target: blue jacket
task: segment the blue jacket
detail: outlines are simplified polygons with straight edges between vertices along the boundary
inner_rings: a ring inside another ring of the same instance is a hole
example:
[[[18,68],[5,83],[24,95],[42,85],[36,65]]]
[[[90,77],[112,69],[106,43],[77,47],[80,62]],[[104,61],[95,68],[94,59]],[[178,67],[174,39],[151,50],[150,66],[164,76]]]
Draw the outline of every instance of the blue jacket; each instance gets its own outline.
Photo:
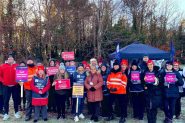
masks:
[[[108,69],[106,72],[102,72],[101,70],[101,74],[103,78],[103,83],[104,81],[102,88],[104,96],[105,95],[109,95],[109,92],[107,86],[107,78],[109,74],[109,73]]]
[[[79,83],[83,85],[84,85],[84,84],[86,77],[86,73],[85,72],[81,74],[77,72],[75,72],[73,76],[73,83]]]
[[[182,77],[179,73],[178,71],[172,70],[174,71],[170,72],[170,74],[175,74],[176,78],[175,79],[175,83],[169,83],[165,81],[165,78],[166,74],[169,74],[165,71],[163,71],[160,75],[160,82],[161,82],[163,86],[162,90],[163,88],[163,94],[164,94],[163,96],[168,98],[169,97],[173,97],[178,98],[179,96],[179,90],[178,86],[182,86],[184,83]]]

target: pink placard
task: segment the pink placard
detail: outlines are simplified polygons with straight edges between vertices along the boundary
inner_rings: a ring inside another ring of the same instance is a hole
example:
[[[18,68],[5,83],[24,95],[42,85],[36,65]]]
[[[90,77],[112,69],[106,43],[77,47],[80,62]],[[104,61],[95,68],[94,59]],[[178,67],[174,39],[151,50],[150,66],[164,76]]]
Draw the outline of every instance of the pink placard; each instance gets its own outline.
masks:
[[[145,77],[145,81],[148,83],[152,83],[155,82],[155,77],[154,73],[146,73]]]
[[[70,79],[63,79],[59,80],[55,80],[56,84],[55,85],[55,90],[69,89],[70,89]]]
[[[58,68],[56,67],[48,67],[47,69],[46,67],[47,74],[48,76],[53,75],[54,75],[58,72]]]
[[[132,81],[136,81],[140,80],[140,73],[137,71],[132,71],[131,74],[131,79]]]
[[[167,83],[175,83],[176,81],[176,75],[173,73],[166,73],[165,80]]]
[[[74,60],[75,59],[75,55],[74,52],[62,52],[62,57],[65,61],[68,60]]]
[[[26,67],[19,66],[17,67],[16,68],[16,82],[27,82],[28,80],[28,68]]]

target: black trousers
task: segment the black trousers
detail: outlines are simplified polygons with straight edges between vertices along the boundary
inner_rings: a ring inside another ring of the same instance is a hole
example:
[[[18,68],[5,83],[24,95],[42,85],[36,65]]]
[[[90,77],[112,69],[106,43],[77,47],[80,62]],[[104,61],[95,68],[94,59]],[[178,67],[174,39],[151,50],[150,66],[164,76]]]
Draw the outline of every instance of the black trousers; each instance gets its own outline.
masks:
[[[33,109],[32,102],[32,91],[30,90],[25,90],[26,104],[26,110],[25,114],[26,112],[26,117],[31,117],[32,113],[32,107]]]
[[[20,98],[19,96],[21,96],[17,93],[19,93],[18,90],[19,92],[18,85],[16,85],[11,87],[7,86],[4,86],[3,90],[4,104],[5,114],[8,114],[9,110],[9,102],[11,95],[12,95],[14,106],[15,113],[18,112],[18,106]]]
[[[109,111],[109,116],[113,115],[113,106],[112,108],[114,101],[115,103],[116,98],[118,100],[120,107],[121,112],[120,115],[122,118],[126,118],[127,114],[127,98],[125,94],[110,94],[109,106],[110,112]]]
[[[152,108],[154,109],[147,109],[147,115],[148,123],[156,123],[157,117],[157,108]]]
[[[91,111],[90,111],[92,114],[93,119],[94,118],[98,118],[99,117],[100,109],[100,102],[98,101],[96,102],[89,102],[89,107]]]
[[[4,102],[3,104],[4,99],[3,101],[3,95],[0,95],[0,111],[4,110],[3,109],[3,106]]]
[[[171,119],[172,121],[173,117],[174,113],[175,115],[175,105],[177,98],[171,97],[167,97],[169,98],[165,98],[164,101],[164,107],[165,117]]]
[[[181,97],[177,98],[175,106],[175,114],[177,117],[180,116],[181,110]]]
[[[133,117],[136,118],[143,119],[144,115],[145,103],[144,93],[142,92],[135,92],[131,93],[132,95],[133,110]]]
[[[48,105],[48,110],[52,111],[56,111],[56,106],[55,93],[55,88],[53,87],[51,87],[49,91],[49,95],[48,100],[49,100]]]
[[[56,98],[57,110],[58,115],[65,114],[65,105],[66,99],[66,95],[64,95],[56,94]]]
[[[101,115],[104,117],[108,117],[109,113],[110,112],[108,106],[109,108],[109,102],[110,98],[109,100],[110,96],[108,95],[104,95],[103,97],[103,101],[101,103]]]

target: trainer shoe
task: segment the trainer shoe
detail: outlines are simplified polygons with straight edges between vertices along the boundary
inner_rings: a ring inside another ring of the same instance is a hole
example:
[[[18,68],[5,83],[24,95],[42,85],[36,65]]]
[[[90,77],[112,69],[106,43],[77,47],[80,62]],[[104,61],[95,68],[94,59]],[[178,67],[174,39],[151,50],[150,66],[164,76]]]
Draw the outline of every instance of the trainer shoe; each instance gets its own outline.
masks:
[[[22,118],[21,117],[21,116],[19,112],[16,112],[14,115],[16,119]]]
[[[74,119],[75,122],[78,122],[79,121],[79,117],[77,116],[75,116]]]
[[[81,113],[79,116],[80,119],[85,119],[85,116]]]
[[[9,119],[9,115],[7,114],[5,114],[3,118],[3,121],[5,121]]]

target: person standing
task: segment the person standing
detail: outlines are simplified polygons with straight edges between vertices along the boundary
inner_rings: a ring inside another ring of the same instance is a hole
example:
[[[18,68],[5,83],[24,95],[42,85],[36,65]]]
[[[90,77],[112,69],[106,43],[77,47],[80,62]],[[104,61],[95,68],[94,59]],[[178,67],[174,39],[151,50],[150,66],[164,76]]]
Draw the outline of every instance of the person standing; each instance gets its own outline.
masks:
[[[103,86],[103,79],[101,75],[102,74],[97,73],[97,69],[96,66],[91,66],[91,71],[89,77],[88,75],[85,81],[85,86],[87,89],[87,97],[89,105],[89,107],[91,111],[92,114],[91,119],[92,120],[95,122],[98,122],[99,121],[98,116],[99,118],[100,108],[100,103],[103,99],[102,84]]]
[[[3,94],[3,87],[2,80],[3,82],[2,78],[1,73],[2,75],[1,64],[0,66],[0,114],[3,115],[4,114],[3,103],[4,105]]]
[[[26,101],[26,108],[25,117],[25,121],[29,121],[31,119],[32,111],[32,102],[31,104],[32,98],[32,93],[31,86],[31,82],[34,76],[35,74],[36,76],[37,68],[34,63],[34,60],[32,58],[28,58],[27,62],[28,72],[28,81],[26,82],[24,82],[24,86]]]
[[[179,96],[176,101],[175,109],[175,113],[176,119],[180,119],[181,109],[181,97],[183,97],[183,91],[184,93],[183,88],[183,86],[179,86]],[[173,66],[174,70],[178,71],[180,75],[184,78],[183,73],[183,71],[180,67],[180,66],[179,62],[175,61],[173,64]]]
[[[110,74],[108,76],[107,82],[107,86],[110,92],[110,99],[109,103],[110,101],[109,108],[110,108],[109,117],[105,120],[109,121],[114,119],[113,113],[113,109],[112,106],[116,98],[117,99],[118,99],[120,105],[121,113],[121,117],[119,121],[119,123],[123,123],[127,120],[125,120],[126,114],[126,106],[127,108],[126,99],[126,92],[127,82],[127,78],[125,74],[122,74],[120,65],[119,64],[116,60],[113,64],[113,69],[112,69]]]
[[[164,83],[163,84],[164,103],[164,108],[165,118],[164,123],[172,123],[173,121],[173,116],[175,112],[175,105],[176,101],[179,96],[179,89],[178,87],[183,85],[184,83],[182,79],[182,76],[177,71],[173,70],[173,62],[169,61],[168,62],[167,60],[166,65],[165,71],[160,74],[160,82]]]
[[[145,106],[144,104],[145,100],[144,95],[144,85],[141,80],[141,71],[138,67],[138,63],[134,60],[132,63],[130,72],[129,77],[128,86],[130,94],[131,92],[133,107],[133,117],[136,119],[143,120],[144,114],[144,110]]]
[[[52,85],[54,81],[54,75],[50,75],[49,78],[50,82],[51,86],[50,84],[51,87],[49,91],[49,95],[48,100],[49,98],[48,107],[48,112],[53,112],[51,111],[56,112],[56,106],[55,93],[55,89],[53,85],[52,87]],[[54,60],[50,60],[49,63],[49,67],[55,67],[55,61]]]
[[[72,108],[73,111],[71,112],[75,112],[74,122],[75,120],[75,122],[79,121],[79,117],[80,119],[84,119],[85,117],[83,113],[84,101],[84,99],[85,97],[81,98],[78,98],[78,112],[76,112],[77,104],[76,106],[77,100],[77,98],[73,98],[72,107]],[[83,64],[79,63],[77,69],[78,70],[74,73],[73,80],[73,84],[75,83],[79,84],[84,85],[86,77],[86,73],[85,73]]]
[[[102,77],[103,77],[103,87],[102,85],[103,93],[103,101],[101,101],[101,116],[106,117],[108,117],[109,109],[110,108],[106,108],[109,106],[109,98],[110,94],[108,89],[107,86],[107,79],[110,71],[109,70],[106,64],[103,63],[100,68]]]
[[[64,120],[65,118],[65,106],[68,90],[66,89],[63,89],[59,90],[55,90],[55,95],[56,93],[55,98],[57,106],[57,115],[58,113],[57,119],[60,119],[62,117]],[[52,85],[53,86],[55,86],[56,82],[56,80],[67,79],[69,79],[69,76],[67,72],[66,73],[66,68],[63,63],[61,63],[59,69],[58,73],[54,76],[54,81]]]
[[[20,96],[18,91],[19,91],[18,86],[19,86],[17,82],[16,81],[16,66],[17,68],[18,64],[16,64],[14,59],[12,55],[9,55],[8,58],[7,63],[3,64],[1,68],[1,76],[4,87],[3,86],[4,101],[4,105],[5,113],[3,119],[4,121],[9,119],[9,114],[8,116],[9,110],[9,101],[12,94],[12,96],[14,105],[14,109],[15,113],[14,114],[15,118],[19,119],[21,116],[18,110],[18,105],[20,97],[18,96]]]
[[[147,63],[148,68],[146,70],[143,74],[142,78],[144,82],[144,90],[146,103],[147,117],[148,123],[156,123],[157,121],[157,108],[160,108],[162,104],[162,96],[161,87],[161,83],[159,83],[159,78],[158,80],[159,75],[159,71],[155,70],[154,67],[154,62],[151,60],[150,59]]]
[[[49,95],[48,91],[50,87],[49,77],[46,77],[44,71],[44,69],[42,68],[38,68],[38,72],[37,73],[33,78],[31,82],[32,98],[32,104],[34,107],[34,122],[37,122],[39,120],[40,114],[40,113],[43,115],[41,115],[44,121],[47,121],[48,119],[47,113],[48,97],[48,93]]]

